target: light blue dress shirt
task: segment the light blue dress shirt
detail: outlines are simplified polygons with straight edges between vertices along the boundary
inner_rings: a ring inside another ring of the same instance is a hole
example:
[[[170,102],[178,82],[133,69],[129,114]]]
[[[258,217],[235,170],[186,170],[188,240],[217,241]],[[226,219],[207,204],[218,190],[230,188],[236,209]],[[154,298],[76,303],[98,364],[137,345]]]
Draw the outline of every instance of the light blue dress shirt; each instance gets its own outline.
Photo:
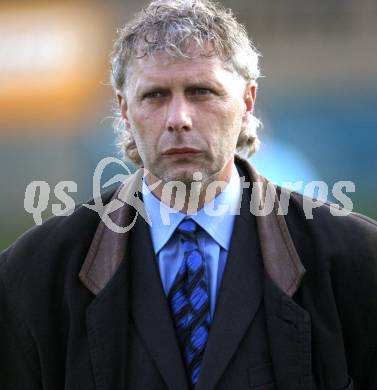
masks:
[[[153,246],[157,260],[162,283],[166,296],[173,283],[183,258],[183,253],[178,236],[174,233],[177,227],[184,218],[189,217],[201,226],[197,236],[200,251],[204,256],[209,285],[211,318],[213,319],[217,297],[227,259],[231,237],[233,229],[235,216],[238,212],[241,192],[241,184],[239,174],[234,164],[229,183],[225,186],[224,190],[209,203],[195,214],[185,214],[169,207],[163,203],[149,191],[144,177],[142,191],[144,204],[152,225],[150,229]]]

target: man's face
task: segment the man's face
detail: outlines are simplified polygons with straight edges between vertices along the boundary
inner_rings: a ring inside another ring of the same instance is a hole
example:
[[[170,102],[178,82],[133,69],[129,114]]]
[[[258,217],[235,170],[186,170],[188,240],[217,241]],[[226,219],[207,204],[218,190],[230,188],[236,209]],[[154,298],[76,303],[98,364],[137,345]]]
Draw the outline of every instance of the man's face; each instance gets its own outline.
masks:
[[[244,82],[239,76],[224,68],[220,59],[216,57],[200,57],[192,59],[174,58],[162,52],[153,56],[135,59],[132,64],[126,101],[122,96],[118,95],[123,118],[134,137],[139,154],[145,168],[157,178],[165,181],[178,180],[187,183],[192,182],[193,172],[202,172],[203,181],[227,180],[230,174],[239,133],[247,124],[255,99],[255,86],[246,87]]]

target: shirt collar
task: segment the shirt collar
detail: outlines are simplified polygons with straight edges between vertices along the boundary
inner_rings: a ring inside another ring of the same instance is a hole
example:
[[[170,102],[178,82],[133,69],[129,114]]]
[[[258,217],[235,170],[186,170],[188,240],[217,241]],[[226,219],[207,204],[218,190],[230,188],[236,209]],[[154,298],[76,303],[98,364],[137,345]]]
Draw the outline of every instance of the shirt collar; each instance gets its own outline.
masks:
[[[240,178],[236,166],[233,164],[232,172],[230,180],[222,192],[195,214],[184,214],[169,207],[160,201],[154,194],[150,192],[147,186],[145,177],[143,178],[142,191],[143,199],[146,210],[149,217],[152,222],[151,231],[152,242],[154,247],[155,254],[157,254],[169,240],[180,223],[185,218],[190,217],[199,225],[222,247],[228,251],[234,223],[234,218],[238,211],[239,207],[241,188]],[[170,216],[167,224],[166,216]]]

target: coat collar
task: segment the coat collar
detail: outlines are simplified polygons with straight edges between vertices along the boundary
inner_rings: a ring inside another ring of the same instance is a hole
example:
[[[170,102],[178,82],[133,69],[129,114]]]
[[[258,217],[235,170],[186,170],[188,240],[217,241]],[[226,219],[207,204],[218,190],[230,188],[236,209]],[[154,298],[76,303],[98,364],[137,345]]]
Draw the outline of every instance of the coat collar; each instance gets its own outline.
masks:
[[[257,228],[265,271],[274,283],[286,294],[291,298],[298,289],[305,271],[298,255],[283,215],[279,215],[276,191],[276,187],[256,171],[246,160],[236,155],[236,163],[246,173],[245,184],[249,181],[252,188],[252,205],[257,213]],[[95,295],[102,291],[115,274],[123,259],[127,248],[127,242],[130,230],[134,224],[139,213],[149,224],[148,217],[143,203],[138,196],[142,188],[143,168],[132,174],[115,193],[111,201],[104,207],[102,215],[108,215],[116,225],[125,227],[121,234],[108,229],[102,219],[99,224],[79,274],[80,281]],[[273,206],[271,211],[264,214],[259,211],[268,207]]]
[[[141,191],[143,175],[143,170],[139,169],[133,175],[129,176],[122,186],[118,188],[109,202],[104,207],[101,199],[94,199],[95,206],[90,207],[99,213],[101,220],[98,226],[79,274],[79,278],[86,287],[95,295],[99,294],[105,287],[113,277],[120,265],[126,251],[129,232],[134,225],[139,213],[150,224],[144,205],[138,196]],[[117,233],[107,227],[105,223],[105,218],[116,226],[120,227],[124,227],[124,233]]]

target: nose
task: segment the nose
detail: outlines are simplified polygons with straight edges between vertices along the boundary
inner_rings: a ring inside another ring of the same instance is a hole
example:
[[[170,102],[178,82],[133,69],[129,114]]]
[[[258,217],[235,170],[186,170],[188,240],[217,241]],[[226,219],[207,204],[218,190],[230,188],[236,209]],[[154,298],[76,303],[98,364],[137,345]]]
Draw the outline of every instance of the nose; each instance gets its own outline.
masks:
[[[189,131],[192,127],[192,123],[189,105],[184,96],[173,96],[171,100],[167,109],[167,118],[166,123],[168,131],[179,131],[177,132],[185,131]]]

